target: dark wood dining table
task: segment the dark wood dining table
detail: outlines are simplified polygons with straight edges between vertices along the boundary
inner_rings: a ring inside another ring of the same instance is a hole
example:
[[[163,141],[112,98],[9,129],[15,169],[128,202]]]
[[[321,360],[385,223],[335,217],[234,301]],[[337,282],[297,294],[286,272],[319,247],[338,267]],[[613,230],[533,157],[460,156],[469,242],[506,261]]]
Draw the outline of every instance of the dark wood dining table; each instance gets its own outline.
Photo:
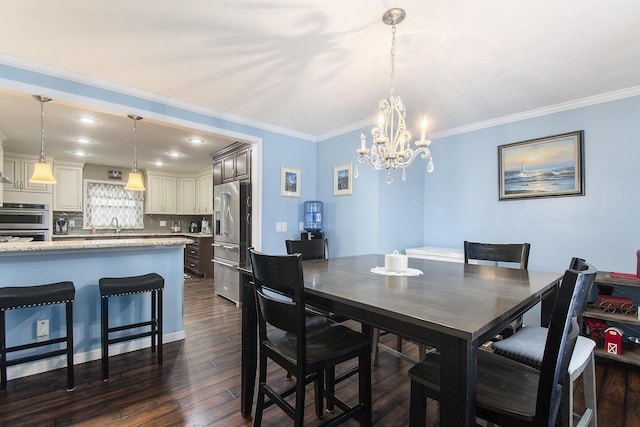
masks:
[[[304,261],[303,266],[306,295],[309,303],[361,322],[364,328],[377,327],[412,340],[437,346],[442,354],[440,416],[440,424],[448,426],[470,426],[475,424],[477,367],[476,358],[480,346],[512,321],[538,303],[542,302],[541,322],[548,322],[558,286],[562,277],[560,273],[542,272],[501,267],[426,260],[409,258],[409,268],[420,270],[422,274],[415,276],[382,275],[371,272],[371,268],[384,266],[384,255],[362,255],[349,257]],[[257,363],[257,340],[255,303],[250,268],[240,270],[244,273],[242,316],[242,366],[241,410],[244,416],[251,415]],[[397,379],[407,382],[409,377]]]

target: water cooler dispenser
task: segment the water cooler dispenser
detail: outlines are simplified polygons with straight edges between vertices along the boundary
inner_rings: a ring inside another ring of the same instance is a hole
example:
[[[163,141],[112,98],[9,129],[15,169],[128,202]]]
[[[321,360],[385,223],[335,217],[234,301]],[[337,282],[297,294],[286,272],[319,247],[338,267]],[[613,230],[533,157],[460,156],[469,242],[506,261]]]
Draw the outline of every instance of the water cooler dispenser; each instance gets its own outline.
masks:
[[[324,238],[324,233],[321,231],[323,227],[323,202],[319,201],[306,201],[304,204],[304,223],[303,227],[305,232],[301,233],[301,239],[306,240],[320,238]]]

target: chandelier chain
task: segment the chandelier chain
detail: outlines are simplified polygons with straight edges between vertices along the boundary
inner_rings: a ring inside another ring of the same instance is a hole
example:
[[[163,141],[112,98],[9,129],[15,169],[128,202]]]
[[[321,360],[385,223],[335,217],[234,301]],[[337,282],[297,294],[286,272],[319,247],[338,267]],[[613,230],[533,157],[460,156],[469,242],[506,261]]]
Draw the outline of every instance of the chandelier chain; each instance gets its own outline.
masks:
[[[394,95],[395,91],[395,54],[396,32],[396,26],[394,23],[392,26],[392,37],[390,54],[391,56],[391,79],[390,98]]]

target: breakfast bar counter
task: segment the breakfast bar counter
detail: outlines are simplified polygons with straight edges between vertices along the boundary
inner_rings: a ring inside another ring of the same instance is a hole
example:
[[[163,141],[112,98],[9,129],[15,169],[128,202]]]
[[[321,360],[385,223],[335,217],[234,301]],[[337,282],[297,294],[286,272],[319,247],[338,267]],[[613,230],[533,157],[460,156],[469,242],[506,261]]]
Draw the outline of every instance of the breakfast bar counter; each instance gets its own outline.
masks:
[[[164,297],[163,342],[167,342],[184,339],[183,317],[184,247],[192,240],[184,237],[166,237],[162,238],[145,238],[90,240],[73,240],[38,242],[17,242],[0,244],[0,287],[38,285],[72,280],[76,289],[74,305],[74,359],[76,364],[100,358],[100,295],[97,282],[103,277],[119,277],[140,275],[155,272],[165,279]],[[50,335],[57,336],[64,330],[64,312],[58,305],[11,311],[7,313],[7,345],[19,345],[36,340],[36,321],[49,319]],[[110,304],[110,317],[115,322],[129,323],[146,319],[150,310],[149,298],[142,295],[132,295]],[[9,369],[8,375],[9,379],[66,366],[63,358],[45,360]],[[136,350],[150,346],[149,338],[113,345],[110,349],[110,355]]]
[[[182,237],[156,237],[152,238],[126,238],[114,239],[110,238],[85,240],[81,239],[39,242],[9,242],[0,244],[0,256],[49,252],[75,251],[80,250],[85,251],[94,250],[117,249],[126,249],[160,247],[182,246],[193,241],[191,239]]]

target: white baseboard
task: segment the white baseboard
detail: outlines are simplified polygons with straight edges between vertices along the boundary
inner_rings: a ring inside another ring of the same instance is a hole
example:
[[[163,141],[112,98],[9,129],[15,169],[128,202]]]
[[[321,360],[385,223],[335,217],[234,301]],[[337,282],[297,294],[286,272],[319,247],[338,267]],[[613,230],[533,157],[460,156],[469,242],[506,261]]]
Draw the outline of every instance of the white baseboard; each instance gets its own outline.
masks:
[[[9,380],[36,374],[48,371],[66,367],[66,356],[62,355],[29,363],[8,367],[7,372],[7,379]],[[151,341],[150,337],[114,344],[109,345],[109,355],[112,356],[151,347]],[[101,359],[101,349],[99,348],[86,352],[74,354],[74,365]],[[184,340],[185,334],[184,330],[168,334],[163,334],[163,344],[175,341]]]

